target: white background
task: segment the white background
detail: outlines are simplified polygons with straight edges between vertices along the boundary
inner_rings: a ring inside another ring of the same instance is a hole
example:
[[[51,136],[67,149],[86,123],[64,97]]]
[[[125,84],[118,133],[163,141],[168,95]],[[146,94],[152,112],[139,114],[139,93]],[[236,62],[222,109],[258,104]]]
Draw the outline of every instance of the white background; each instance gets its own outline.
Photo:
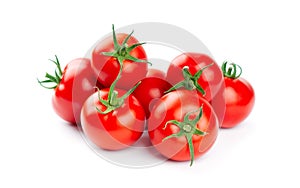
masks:
[[[232,187],[299,187],[300,156],[299,151],[300,136],[299,111],[300,100],[299,85],[299,52],[300,36],[299,21],[300,13],[297,1],[205,1],[135,1],[55,1],[13,1],[0,2],[0,66],[1,91],[0,96],[1,121],[0,140],[0,187],[92,187],[115,186],[148,187],[183,187]],[[208,154],[196,161],[191,168],[187,163],[167,162],[161,165],[144,169],[130,169],[114,165],[98,157],[86,144],[77,130],[58,118],[51,108],[52,92],[45,90],[38,86],[35,78],[43,76],[45,71],[54,69],[47,60],[57,54],[64,66],[71,59],[84,56],[86,52],[97,40],[110,31],[112,22],[118,27],[146,21],[155,21],[173,24],[186,29],[204,42],[219,63],[228,58],[244,67],[243,77],[251,82],[256,92],[256,103],[253,112],[245,122],[233,129],[221,130],[216,144]]]

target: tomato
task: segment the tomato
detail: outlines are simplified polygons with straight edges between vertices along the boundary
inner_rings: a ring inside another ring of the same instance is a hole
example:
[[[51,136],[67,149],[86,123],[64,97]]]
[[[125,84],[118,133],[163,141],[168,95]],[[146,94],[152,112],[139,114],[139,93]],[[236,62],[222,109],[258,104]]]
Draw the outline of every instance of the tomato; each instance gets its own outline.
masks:
[[[146,52],[141,45],[143,43],[138,43],[138,40],[130,34],[120,33],[116,34],[113,28],[113,37],[110,36],[100,41],[94,49],[92,53],[92,67],[94,72],[97,76],[98,81],[105,87],[109,87],[113,83],[117,76],[120,69],[120,63],[124,64],[123,65],[122,69],[122,78],[118,81],[117,86],[119,88],[125,89],[127,90],[140,80],[146,76],[148,68]]]
[[[83,131],[89,140],[90,140],[99,147],[103,149],[112,150],[119,150],[128,147],[136,142],[141,136],[144,130],[145,116],[143,108],[138,101],[133,95],[129,95],[119,107],[105,114],[100,112],[106,111],[107,107],[100,102],[99,98],[106,100],[109,94],[109,88],[107,88],[95,93],[88,98],[84,104],[82,108],[81,117],[81,122]],[[125,90],[115,89],[120,95],[124,95],[126,92]]]
[[[96,86],[97,81],[95,77],[91,68],[90,60],[86,58],[79,58],[73,60],[67,64],[62,72],[59,61],[56,55],[56,61],[50,60],[57,65],[57,69],[54,76],[47,73],[46,76],[47,79],[43,81],[38,81],[42,86],[48,89],[54,89],[54,94],[52,98],[52,103],[54,110],[61,118],[70,123],[74,124],[80,122],[80,114],[81,108],[85,100],[95,91],[94,87]],[[50,83],[54,83],[54,86],[44,86]]]
[[[155,77],[159,78],[164,79],[166,78],[166,74],[161,70],[153,68],[149,68],[147,73],[146,76],[147,77]]]
[[[218,123],[217,118],[210,104],[203,98],[196,94],[196,91],[181,90],[177,90],[169,93],[160,98],[159,100],[153,108],[148,123],[148,134],[153,145],[161,154],[169,159],[179,161],[184,161],[191,160],[191,165],[194,158],[200,157],[212,147],[218,135]]]
[[[146,115],[148,119],[152,110],[153,106],[158,99],[163,96],[165,91],[166,91],[172,87],[172,85],[165,80],[157,77],[147,77],[141,80],[141,84],[137,87],[133,93],[134,96],[136,97],[143,107],[145,111]]]
[[[222,72],[218,65],[214,61],[213,59],[208,56],[204,54],[198,53],[193,53],[184,53],[176,57],[171,63],[168,69],[167,74],[167,80],[173,85],[177,84],[181,82],[185,88],[190,90],[196,88],[201,96],[204,96],[209,101],[214,97],[219,90],[221,85],[223,82],[223,77]],[[189,75],[184,75],[183,69],[187,73],[185,73]],[[198,78],[196,75],[199,73]]]
[[[255,95],[254,90],[250,83],[245,79],[240,77],[241,71],[239,75],[236,75],[236,71],[237,67],[241,69],[238,65],[234,64],[226,71],[226,66],[227,62],[224,62],[223,67],[224,78],[225,82],[225,86],[224,97],[225,97],[226,109],[223,122],[221,126],[223,128],[231,128],[236,126],[248,117],[252,110],[254,106],[255,100]]]

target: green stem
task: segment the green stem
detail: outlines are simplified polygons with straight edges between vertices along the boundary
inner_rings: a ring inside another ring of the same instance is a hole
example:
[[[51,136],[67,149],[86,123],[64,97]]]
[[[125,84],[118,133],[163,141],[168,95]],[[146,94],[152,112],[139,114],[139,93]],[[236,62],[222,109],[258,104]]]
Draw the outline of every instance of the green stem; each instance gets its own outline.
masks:
[[[54,72],[54,75],[52,75],[48,73],[46,73],[45,77],[46,79],[41,81],[37,78],[38,83],[43,87],[47,89],[55,89],[59,84],[62,78],[63,73],[61,68],[60,63],[57,56],[55,54],[55,60],[48,59],[56,65],[56,68]],[[50,83],[50,87],[49,85]]]
[[[242,68],[238,65],[234,63],[229,63],[230,67],[227,67],[228,62],[226,61],[224,61],[221,67],[222,73],[223,71],[223,76],[226,77],[234,79],[236,79],[240,77],[242,73]],[[237,74],[238,72],[238,68],[239,70],[239,74]]]

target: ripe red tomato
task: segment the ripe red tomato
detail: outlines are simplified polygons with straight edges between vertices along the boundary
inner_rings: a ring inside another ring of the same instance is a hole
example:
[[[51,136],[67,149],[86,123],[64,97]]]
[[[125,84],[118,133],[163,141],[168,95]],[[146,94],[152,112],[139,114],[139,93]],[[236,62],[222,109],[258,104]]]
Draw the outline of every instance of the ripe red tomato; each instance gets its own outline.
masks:
[[[143,108],[138,101],[133,95],[129,95],[124,101],[122,105],[116,109],[106,114],[103,114],[98,111],[97,108],[102,111],[105,111],[107,107],[100,102],[99,101],[99,97],[104,100],[107,100],[109,91],[109,87],[100,91],[100,96],[98,96],[99,93],[97,92],[92,95],[87,99],[82,108],[81,117],[81,122],[83,131],[89,140],[90,140],[99,147],[103,149],[112,150],[117,150],[125,148],[130,146],[136,142],[141,136],[144,130],[145,116]],[[120,95],[124,95],[126,92],[125,90],[117,89],[116,90]]]
[[[214,97],[219,90],[221,85],[223,82],[223,77],[222,72],[218,65],[214,61],[213,59],[208,56],[204,54],[198,53],[183,53],[175,58],[171,63],[168,69],[167,74],[167,81],[174,85],[185,80],[187,82],[183,84],[187,87],[185,88],[190,90],[195,88],[196,84],[203,89],[205,93],[204,97],[209,101]],[[202,74],[195,81],[195,78],[185,78],[183,74],[183,69],[188,67],[190,74],[194,76],[201,70],[203,70]],[[199,94],[202,96],[204,94],[197,89]]]
[[[54,89],[54,96],[52,97],[52,101],[53,107],[55,111],[61,118],[70,123],[74,124],[80,122],[80,114],[81,108],[85,100],[95,91],[94,87],[96,86],[97,80],[92,71],[89,59],[85,58],[79,58],[73,60],[67,64],[63,71],[61,70],[58,58],[56,57],[56,61],[50,60],[54,62],[57,66],[54,77],[47,73],[46,76],[47,80],[39,81],[42,86],[50,89]],[[56,85],[49,87],[44,85],[52,82]]]
[[[212,146],[217,138],[218,130],[218,123],[217,118],[210,104],[203,98],[196,94],[196,91],[180,90],[176,90],[165,95],[158,101],[152,110],[152,112],[148,121],[148,131],[150,139],[155,148],[164,156],[171,160],[182,161],[191,160],[191,164],[193,162],[193,158],[199,157],[208,151]]]
[[[105,87],[110,87],[110,86],[116,78],[120,69],[120,63],[117,58],[111,56],[117,56],[121,57],[123,65],[122,75],[121,79],[117,83],[116,87],[128,90],[133,87],[133,85],[146,76],[148,68],[146,52],[136,38],[135,38],[130,34],[121,33],[115,34],[114,29],[113,30],[113,37],[111,36],[108,37],[99,42],[92,52],[92,67],[94,71],[97,76],[99,82]],[[104,53],[110,52],[110,56]],[[130,48],[134,46],[134,48]]]
[[[149,68],[147,73],[146,76],[147,77],[155,77],[159,78],[164,79],[166,78],[166,74],[161,70],[153,68]]]
[[[252,110],[254,105],[255,99],[255,95],[254,90],[250,83],[246,80],[240,77],[242,71],[241,67],[233,63],[229,64],[231,65],[227,70],[227,62],[223,62],[222,69],[224,75],[225,83],[225,90],[224,94],[226,105],[226,109],[223,122],[221,126],[223,128],[230,128],[234,127],[240,123],[245,119],[246,119]],[[239,74],[238,73],[237,67],[240,69]]]
[[[157,77],[147,77],[141,80],[141,84],[134,90],[133,94],[138,100],[141,104],[145,110],[146,118],[149,118],[150,114],[152,110],[153,106],[158,99],[163,96],[165,91],[166,91],[172,87],[172,85],[165,80]]]

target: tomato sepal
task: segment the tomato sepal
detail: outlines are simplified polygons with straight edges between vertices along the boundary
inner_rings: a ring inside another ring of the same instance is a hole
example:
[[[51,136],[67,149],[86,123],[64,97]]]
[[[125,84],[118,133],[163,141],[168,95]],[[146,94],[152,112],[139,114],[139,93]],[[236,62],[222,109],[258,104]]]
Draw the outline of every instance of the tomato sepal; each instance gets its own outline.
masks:
[[[97,111],[102,114],[107,114],[120,107],[123,105],[124,101],[129,95],[133,93],[136,88],[141,84],[141,81],[139,81],[136,85],[125,93],[125,94],[120,97],[118,97],[118,93],[115,89],[114,91],[114,86],[110,88],[108,95],[108,99],[106,100],[105,100],[100,97],[100,93],[101,91],[98,87],[97,89],[99,102],[103,104],[106,108],[104,111],[101,111],[97,106],[96,109]],[[117,79],[116,81],[118,81]]]
[[[180,82],[179,82],[172,87],[164,93],[168,93],[170,92],[178,89],[183,87],[188,90],[194,90],[194,89],[198,90],[204,97],[206,93],[203,88],[199,85],[198,80],[202,74],[205,69],[208,68],[214,64],[212,63],[204,67],[198,71],[193,75],[191,73],[188,66],[184,66],[182,69],[182,73],[184,78],[185,79]]]
[[[126,60],[130,60],[134,62],[143,63],[147,63],[151,65],[152,65],[151,63],[145,60],[139,59],[130,55],[130,52],[137,47],[142,45],[146,43],[145,42],[139,43],[134,44],[130,46],[127,45],[127,43],[129,39],[132,35],[134,31],[131,32],[124,40],[121,45],[117,42],[117,39],[116,34],[114,28],[114,24],[112,25],[113,35],[114,51],[110,52],[102,52],[103,55],[113,57],[117,59],[120,64],[123,64],[123,61]]]

